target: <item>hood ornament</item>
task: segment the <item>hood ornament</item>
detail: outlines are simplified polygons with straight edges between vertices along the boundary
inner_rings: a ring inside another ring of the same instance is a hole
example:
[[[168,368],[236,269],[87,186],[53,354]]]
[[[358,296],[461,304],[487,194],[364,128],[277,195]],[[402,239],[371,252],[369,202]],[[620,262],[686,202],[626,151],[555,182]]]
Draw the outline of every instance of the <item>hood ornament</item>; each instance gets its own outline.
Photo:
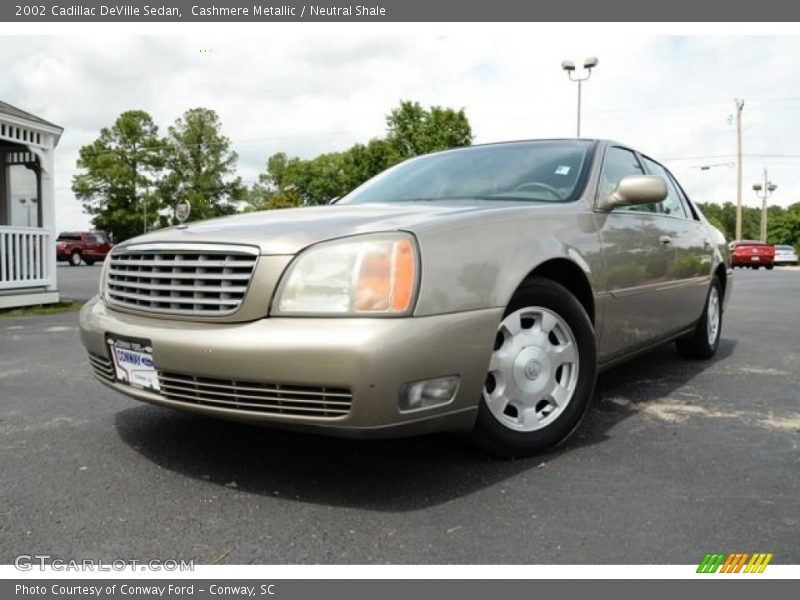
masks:
[[[180,223],[179,228],[186,228],[185,222],[189,217],[191,210],[191,206],[188,200],[182,200],[177,203],[174,208],[174,216]]]

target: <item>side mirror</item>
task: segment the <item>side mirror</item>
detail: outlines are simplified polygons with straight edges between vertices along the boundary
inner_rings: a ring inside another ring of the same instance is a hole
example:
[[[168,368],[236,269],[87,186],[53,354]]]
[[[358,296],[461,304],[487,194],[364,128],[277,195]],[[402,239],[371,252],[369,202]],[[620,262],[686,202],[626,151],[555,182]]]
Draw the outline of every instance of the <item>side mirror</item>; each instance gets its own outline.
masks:
[[[667,196],[668,192],[665,180],[658,176],[643,176],[629,176],[621,179],[614,192],[599,201],[597,206],[601,210],[609,211],[619,206],[627,206],[657,203],[663,201]]]

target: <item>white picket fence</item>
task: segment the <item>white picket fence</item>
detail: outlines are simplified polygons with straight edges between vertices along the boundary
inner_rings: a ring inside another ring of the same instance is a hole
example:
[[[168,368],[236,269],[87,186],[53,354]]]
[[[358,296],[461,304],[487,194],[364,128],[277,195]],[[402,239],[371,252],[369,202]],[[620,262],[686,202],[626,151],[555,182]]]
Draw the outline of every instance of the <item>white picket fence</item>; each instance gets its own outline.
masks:
[[[50,231],[38,228],[16,227],[8,227],[2,226],[0,230],[0,290],[46,286],[50,283],[53,274],[48,271],[49,255],[51,251],[51,235]]]

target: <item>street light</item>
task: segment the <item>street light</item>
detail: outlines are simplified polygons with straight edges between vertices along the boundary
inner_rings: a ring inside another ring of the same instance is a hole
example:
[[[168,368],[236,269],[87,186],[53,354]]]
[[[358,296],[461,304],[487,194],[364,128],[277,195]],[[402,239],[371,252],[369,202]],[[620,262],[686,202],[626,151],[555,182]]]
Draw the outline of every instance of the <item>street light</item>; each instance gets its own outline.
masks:
[[[587,57],[584,62],[583,67],[586,74],[582,78],[575,75],[576,68],[574,62],[567,60],[562,61],[561,65],[562,69],[566,72],[570,80],[578,83],[577,108],[577,137],[580,137],[581,121],[581,98],[582,82],[589,79],[593,68],[596,67],[599,61],[596,57]]]
[[[755,191],[757,197],[762,200],[762,208],[760,228],[760,238],[762,242],[766,242],[767,236],[767,198],[777,189],[777,185],[770,181],[769,182],[767,168],[764,168],[764,184],[757,183],[752,186],[753,191]]]
[[[731,168],[735,166],[733,162],[727,162],[723,163],[705,164],[697,166],[692,166],[689,168],[696,168],[702,171],[708,171],[713,168],[720,167],[726,167]]]

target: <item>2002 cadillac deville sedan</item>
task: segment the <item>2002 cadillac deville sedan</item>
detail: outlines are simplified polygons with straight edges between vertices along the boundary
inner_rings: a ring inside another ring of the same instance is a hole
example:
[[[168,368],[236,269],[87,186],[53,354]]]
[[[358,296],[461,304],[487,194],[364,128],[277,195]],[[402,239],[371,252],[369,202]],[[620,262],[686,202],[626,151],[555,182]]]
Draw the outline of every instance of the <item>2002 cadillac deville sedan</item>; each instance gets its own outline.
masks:
[[[729,254],[723,234],[710,225],[667,170],[651,158],[611,141],[547,140],[477,146],[418,157],[387,170],[332,205],[247,214],[157,231],[116,246],[103,266],[100,293],[81,310],[81,333],[94,373],[102,383],[135,399],[212,416],[350,436],[391,436],[433,431],[469,431],[485,449],[500,455],[523,455],[562,443],[577,427],[589,406],[598,371],[672,339],[685,357],[709,358],[718,346],[723,313],[732,285]]]

